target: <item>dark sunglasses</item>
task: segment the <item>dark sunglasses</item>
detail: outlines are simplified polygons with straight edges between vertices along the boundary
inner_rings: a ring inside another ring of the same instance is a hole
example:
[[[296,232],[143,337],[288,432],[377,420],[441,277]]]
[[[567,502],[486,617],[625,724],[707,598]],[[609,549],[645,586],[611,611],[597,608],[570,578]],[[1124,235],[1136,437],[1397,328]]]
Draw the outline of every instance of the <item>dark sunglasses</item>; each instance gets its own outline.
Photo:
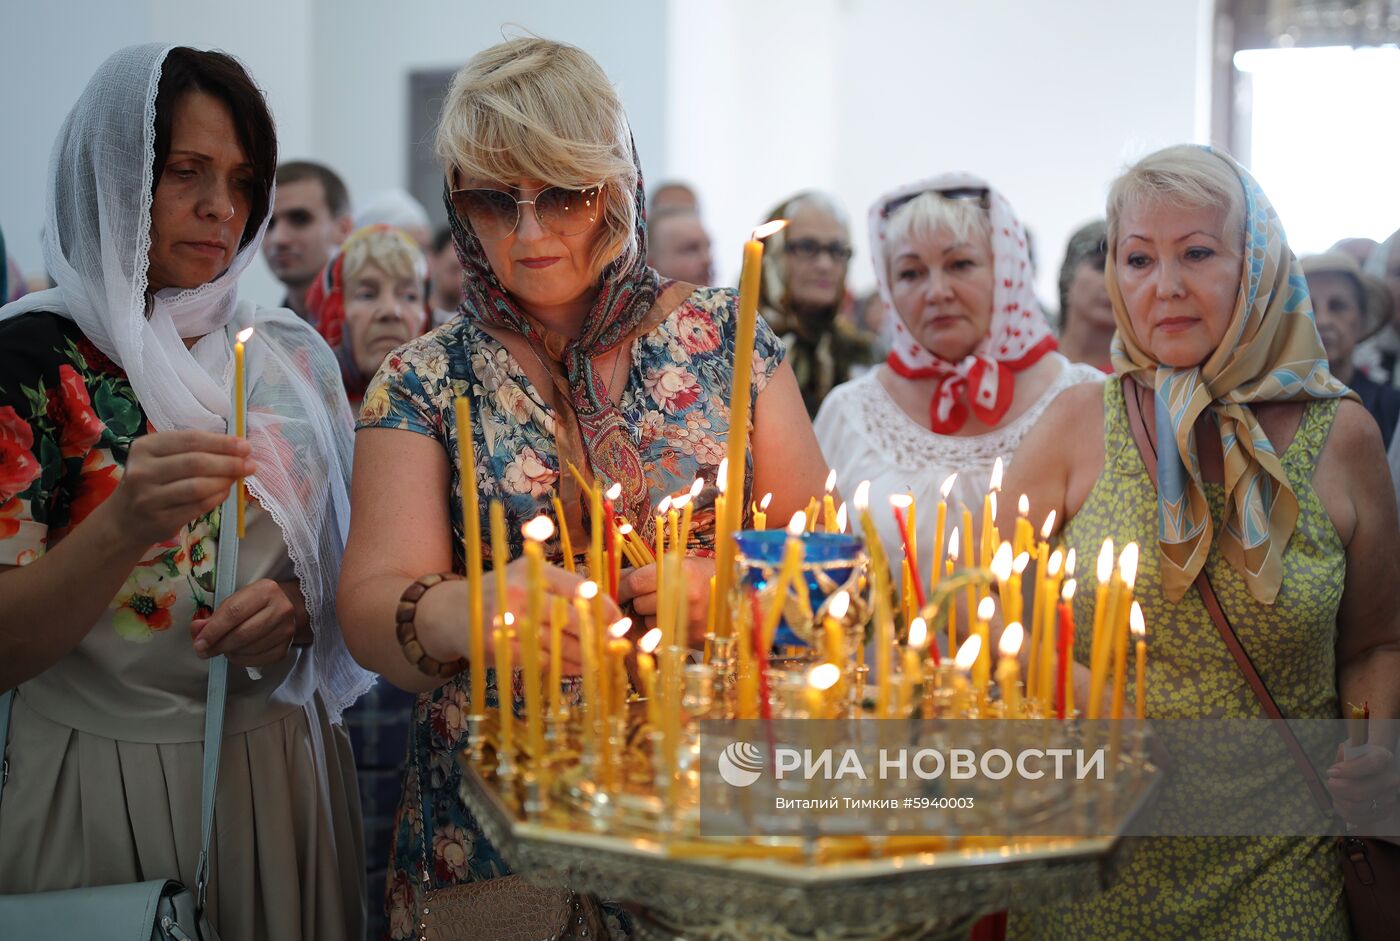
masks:
[[[469,223],[479,239],[493,241],[504,239],[514,232],[520,220],[520,205],[531,204],[541,226],[556,235],[565,236],[577,235],[587,230],[601,215],[603,184],[579,190],[550,186],[538,191],[532,199],[517,199],[505,191],[486,188],[459,189],[450,192],[450,199],[459,218]]]
[[[834,263],[843,263],[849,261],[853,254],[853,249],[842,241],[834,241],[827,243],[822,243],[812,238],[803,238],[785,243],[784,250],[787,254],[806,261],[814,260],[824,253],[830,256]]]
[[[929,193],[949,201],[973,201],[984,210],[990,210],[990,190],[985,187],[957,187],[943,190],[930,190],[917,192],[898,197],[886,203],[882,209],[882,216],[888,218],[905,205],[918,197]]]

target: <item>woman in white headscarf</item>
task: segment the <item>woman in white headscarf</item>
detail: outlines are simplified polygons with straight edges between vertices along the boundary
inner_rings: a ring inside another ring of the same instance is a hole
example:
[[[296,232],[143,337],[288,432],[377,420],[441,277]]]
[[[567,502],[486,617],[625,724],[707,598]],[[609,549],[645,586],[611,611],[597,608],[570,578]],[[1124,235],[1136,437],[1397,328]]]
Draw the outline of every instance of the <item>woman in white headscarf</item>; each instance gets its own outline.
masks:
[[[338,716],[370,680],[345,652],[334,613],[334,591],[348,518],[349,414],[334,357],[311,328],[289,313],[237,300],[236,285],[265,232],[276,158],[275,129],[261,94],[237,60],[221,54],[149,44],[120,50],[98,69],[60,131],[50,162],[44,256],[56,286],[0,310],[0,690],[15,689],[7,753],[10,774],[0,807],[0,894],[38,892],[166,877],[196,884],[207,658],[225,653],[239,669],[230,674],[208,914],[223,940],[354,938],[363,931],[363,848],[350,749]],[[221,501],[240,475],[251,493],[234,594],[213,606]],[[247,328],[248,441],[229,436],[233,333]]]

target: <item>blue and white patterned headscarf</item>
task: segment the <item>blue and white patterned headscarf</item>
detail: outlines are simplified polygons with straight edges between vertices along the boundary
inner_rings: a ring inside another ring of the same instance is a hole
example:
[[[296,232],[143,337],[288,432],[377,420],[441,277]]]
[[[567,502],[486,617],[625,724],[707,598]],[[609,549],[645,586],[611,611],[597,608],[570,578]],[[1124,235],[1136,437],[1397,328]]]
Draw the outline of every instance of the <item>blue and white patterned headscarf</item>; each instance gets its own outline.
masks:
[[[1244,242],[1240,284],[1229,326],[1219,345],[1200,365],[1184,369],[1159,364],[1135,333],[1115,277],[1116,247],[1111,236],[1106,275],[1117,327],[1111,355],[1115,371],[1155,389],[1156,426],[1158,430],[1159,536],[1163,590],[1169,600],[1180,601],[1206,562],[1215,533],[1196,450],[1195,429],[1198,417],[1209,408],[1217,419],[1224,460],[1227,498],[1220,542],[1223,555],[1241,575],[1255,600],[1272,605],[1282,582],[1282,555],[1298,519],[1298,503],[1280,461],[1251,407],[1259,402],[1296,402],[1356,395],[1330,373],[1325,351],[1318,335],[1305,276],[1288,243],[1278,216],[1259,185],[1245,169],[1224,153],[1203,148],[1228,165],[1241,183],[1244,197]],[[1168,429],[1176,447],[1165,447]]]

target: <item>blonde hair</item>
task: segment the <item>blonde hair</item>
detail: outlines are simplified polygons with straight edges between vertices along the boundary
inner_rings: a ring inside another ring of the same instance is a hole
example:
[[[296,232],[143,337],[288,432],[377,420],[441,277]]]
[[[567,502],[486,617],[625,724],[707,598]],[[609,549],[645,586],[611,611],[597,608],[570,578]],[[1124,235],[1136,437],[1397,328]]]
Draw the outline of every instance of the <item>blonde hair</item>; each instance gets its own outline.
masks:
[[[1245,197],[1243,185],[1232,166],[1219,156],[1196,145],[1177,145],[1154,152],[1143,158],[1114,180],[1108,193],[1107,208],[1108,243],[1111,254],[1118,239],[1118,228],[1121,214],[1129,204],[1153,203],[1191,209],[1226,206],[1224,233],[1235,233],[1241,250],[1244,242]]]
[[[895,248],[899,242],[929,239],[942,229],[948,231],[961,243],[980,237],[991,240],[991,226],[989,214],[976,199],[946,198],[933,192],[926,192],[919,195],[898,208],[888,221],[884,239],[881,243],[882,262],[887,275]]]
[[[450,180],[457,171],[472,179],[502,182],[533,178],[554,186],[577,189],[604,184],[604,231],[594,245],[591,262],[594,276],[618,257],[629,267],[638,254],[636,190],[638,175],[633,158],[630,128],[617,93],[597,62],[578,47],[535,37],[519,37],[480,51],[453,77],[440,118],[434,149]]]
[[[414,278],[422,287],[427,277],[426,259],[416,243],[402,230],[382,225],[372,225],[355,230],[341,246],[340,253],[343,257],[341,272],[342,283],[348,286],[350,282],[366,265],[373,264],[391,278]]]

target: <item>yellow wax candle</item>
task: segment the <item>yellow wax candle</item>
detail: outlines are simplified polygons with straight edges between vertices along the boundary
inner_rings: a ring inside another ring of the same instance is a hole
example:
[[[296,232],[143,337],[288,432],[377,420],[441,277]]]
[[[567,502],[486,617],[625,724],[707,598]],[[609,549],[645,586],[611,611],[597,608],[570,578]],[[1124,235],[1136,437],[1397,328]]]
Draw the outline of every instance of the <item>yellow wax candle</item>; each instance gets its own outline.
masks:
[[[981,655],[983,642],[980,636],[973,634],[957,649],[954,661],[955,668],[954,679],[954,697],[951,706],[952,718],[965,718],[970,708],[970,675]]]
[[[485,713],[485,638],[482,547],[481,540],[479,498],[470,402],[465,396],[454,399],[458,455],[460,501],[462,506],[464,553],[468,590],[468,613],[470,681],[470,713],[479,717]]]
[[[1124,712],[1129,615],[1133,603],[1133,591],[1138,560],[1138,548],[1136,543],[1130,542],[1124,548],[1119,560],[1119,569],[1122,585],[1119,599],[1114,609],[1115,619],[1112,630],[1114,674],[1112,691],[1111,714],[1114,720],[1123,718]]]
[[[553,496],[552,503],[556,518],[556,522],[560,536],[564,568],[570,572],[575,572],[576,566],[571,538],[564,512],[562,502],[558,496]]]
[[[962,512],[962,549],[961,560],[964,566],[970,569],[977,567],[980,563],[979,557],[974,551],[974,538],[973,519],[971,510],[964,505]],[[977,588],[969,583],[965,590],[965,601],[969,623],[970,632],[978,604]]]
[[[661,713],[660,704],[657,698],[655,652],[661,640],[662,633],[659,628],[652,628],[639,640],[637,660],[638,673],[642,686],[641,694],[645,697],[647,722],[653,731],[661,732]]]
[[[909,624],[916,614],[917,603],[912,582],[912,569],[910,561],[907,557],[901,561],[901,609],[903,613],[904,623]]]
[[[696,500],[703,489],[704,483],[703,479],[697,477],[693,482],[688,494],[683,496],[682,514],[680,528],[679,550],[682,555],[688,553],[692,526],[692,519]]]
[[[832,703],[841,678],[841,671],[835,663],[821,663],[811,668],[807,674],[807,682],[804,692],[804,697],[809,719],[829,719],[832,715]]]
[[[608,653],[612,666],[612,689],[610,695],[614,720],[625,730],[627,719],[627,673],[625,664],[626,658],[631,651],[633,645],[622,636],[618,636],[619,629],[624,636],[631,625],[631,618],[625,618],[613,625],[608,646]]]
[[[781,566],[776,577],[773,597],[765,610],[761,638],[765,650],[771,645],[782,617],[788,592],[802,576],[801,568],[804,555],[804,544],[801,537],[805,529],[806,516],[801,511],[793,515],[788,527]]]
[[[750,606],[747,596],[744,596],[737,607],[735,618],[736,629],[737,667],[735,718],[740,719],[753,719],[758,717],[758,697],[757,678],[755,670],[750,613]]]
[[[764,531],[767,527],[767,511],[772,499],[772,492],[767,492],[759,502],[753,516],[753,529],[760,531]]]
[[[913,704],[915,687],[923,683],[923,651],[929,640],[926,622],[920,617],[916,617],[911,620],[908,636],[908,641],[903,652],[899,701],[899,717],[905,718],[909,717]]]
[[[1139,721],[1145,720],[1146,704],[1146,657],[1145,624],[1140,605],[1135,600],[1131,606],[1130,624],[1133,635],[1136,639],[1135,648],[1135,714]]]
[[[729,496],[724,519],[716,522],[718,595],[722,599],[728,598],[735,553],[733,534],[739,531],[748,501],[745,489],[752,382],[752,363],[756,333],[756,322],[762,275],[763,238],[775,233],[786,225],[785,219],[756,228],[744,248],[737,316],[731,391],[729,400],[731,412],[726,444],[727,476],[724,491]],[[716,631],[719,636],[729,636],[732,628],[726,613],[728,605],[721,605]]]
[[[947,649],[950,655],[955,655],[958,649],[957,642],[957,618],[956,593],[949,593],[947,600],[947,632],[948,642]],[[949,536],[945,566],[945,575],[951,577],[955,571],[959,548],[959,529],[955,526]]]
[[[655,557],[659,563],[666,553],[667,541],[667,517],[671,509],[672,501],[670,495],[665,495],[658,504],[655,517]]]
[[[1114,561],[1111,541],[1106,541],[1098,559],[1097,570],[1100,591],[1097,598],[1090,656],[1090,700],[1086,708],[1086,715],[1091,720],[1100,718],[1102,698],[1112,651],[1112,631],[1117,622],[1116,606],[1121,590],[1121,582],[1114,570]]]
[[[930,569],[929,592],[937,587],[943,574],[944,562],[944,539],[947,516],[947,500],[958,474],[954,473],[945,478],[940,487],[940,500],[936,507],[933,555]]]
[[[839,672],[838,689],[833,690],[832,696],[839,699],[845,687],[844,676],[848,660],[844,621],[849,609],[850,598],[849,593],[843,590],[833,596],[827,607],[827,615],[824,620],[823,642],[821,651],[823,660],[837,667]]]
[[[676,507],[676,503],[673,499],[672,506],[667,515],[668,519],[668,528],[671,550],[673,554],[684,554],[684,547],[681,543],[679,529],[679,514]]]
[[[814,533],[816,525],[819,511],[819,506],[816,497],[810,497],[804,513],[804,523],[805,531]]]
[[[836,469],[831,469],[826,477],[822,505],[823,531],[828,533],[839,532],[836,517],[836,509],[833,496],[836,479]]]
[[[506,539],[504,508],[500,501],[492,499],[489,509],[489,520],[492,551],[492,573],[495,581],[496,593],[495,609],[500,612],[509,607],[506,568],[510,560],[509,550]]]
[[[892,717],[894,708],[893,672],[894,624],[889,602],[881,604],[881,600],[877,595],[876,604],[877,632],[876,637],[876,669],[878,676],[877,714],[879,718],[887,719]]]
[[[1003,542],[994,554],[989,567],[997,586],[1004,624],[1017,619],[1014,615],[1013,601],[1010,582],[1012,577],[1014,561],[1011,544]]]
[[[601,486],[595,486],[589,490],[590,528],[590,541],[588,563],[588,571],[590,578],[597,583],[601,591],[608,585],[607,567],[604,550],[604,538],[605,520],[602,503]]]
[[[1021,494],[1018,499],[1018,514],[1015,525],[1013,543],[1014,554],[1018,555],[1023,552],[1029,552],[1034,551],[1034,535],[1028,518],[1029,508],[1029,500],[1027,494]]]
[[[255,331],[250,327],[238,332],[234,348],[235,363],[234,380],[234,402],[235,436],[241,438],[247,437],[246,418],[247,401],[246,390],[245,345]],[[245,481],[243,477],[238,477],[236,484],[236,535],[240,539],[245,538],[245,512],[246,500]]]
[[[577,589],[575,607],[580,642],[584,705],[583,738],[585,753],[599,754],[601,743],[598,737],[600,706],[599,700],[600,692],[597,664],[597,650],[595,636],[595,620],[593,614],[593,603],[599,593],[597,582],[585,581]]]
[[[527,561],[527,616],[521,630],[521,644],[527,741],[532,762],[538,762],[543,754],[543,710],[541,700],[541,677],[540,648],[545,602],[543,543],[553,536],[555,526],[548,516],[540,515],[521,527],[525,538],[524,550]]]
[[[996,494],[1000,491],[1003,477],[1003,461],[999,456],[994,463],[988,490],[984,498],[983,517],[981,535],[981,566],[985,568],[990,565],[992,556],[999,542],[999,537],[995,534],[996,518]]]
[[[550,662],[548,682],[549,692],[548,704],[549,716],[556,718],[564,718],[565,712],[562,703],[562,641],[563,627],[568,617],[568,600],[562,596],[554,595],[551,599],[551,637]]]
[[[1039,647],[1036,656],[1037,674],[1035,678],[1036,695],[1048,706],[1053,703],[1053,678],[1055,662],[1058,621],[1057,601],[1059,597],[1063,563],[1063,553],[1059,548],[1050,553],[1044,567],[1045,576],[1040,583],[1042,589],[1043,603],[1038,615],[1041,620],[1039,628]]]
[[[507,611],[501,615],[501,626],[494,629],[494,638],[496,662],[496,678],[498,690],[498,707],[500,731],[498,761],[513,764],[515,755],[514,742],[513,679],[512,652],[511,648],[513,632],[510,628],[514,617]]]
[[[1021,717],[1021,705],[1019,667],[1018,658],[1024,635],[1021,623],[1011,622],[1004,628],[999,645],[1000,657],[997,670],[997,680],[1001,693],[1007,719]]]
[[[995,612],[995,604],[990,596],[983,596],[976,608],[975,636],[979,639],[978,655],[973,667],[972,676],[979,703],[984,702],[990,679],[991,668],[990,655],[990,637],[989,622]]]

